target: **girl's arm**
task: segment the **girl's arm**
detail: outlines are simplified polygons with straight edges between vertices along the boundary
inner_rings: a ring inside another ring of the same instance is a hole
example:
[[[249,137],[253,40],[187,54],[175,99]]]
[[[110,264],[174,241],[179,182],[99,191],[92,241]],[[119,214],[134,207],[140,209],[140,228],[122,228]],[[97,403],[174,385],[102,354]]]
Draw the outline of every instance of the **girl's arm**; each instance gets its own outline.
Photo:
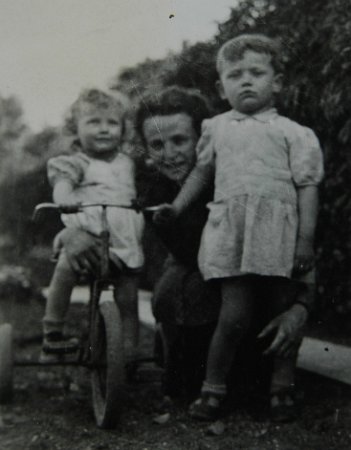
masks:
[[[54,186],[53,193],[53,199],[56,204],[66,204],[64,205],[75,203],[71,197],[72,192],[73,194],[74,187],[73,189],[73,184],[68,178],[64,178],[57,181]]]
[[[297,194],[298,196],[298,207],[299,223],[296,249],[294,265],[295,270],[301,273],[305,273],[312,269],[314,262],[314,250],[313,252],[314,237],[317,220],[318,208],[318,186],[314,185],[306,185],[298,188]]]
[[[197,200],[203,191],[208,187],[212,180],[213,176],[213,170],[212,166],[206,165],[197,165],[191,172],[187,178],[182,188],[177,196],[174,201],[172,205],[177,216],[183,212],[190,204]]]
[[[203,191],[207,188],[213,177],[213,167],[206,165],[196,165],[187,178],[182,188],[172,204],[165,204],[161,206],[159,210],[155,212],[153,219],[156,224],[161,225],[166,224],[177,217],[184,212],[184,210],[200,196]]]

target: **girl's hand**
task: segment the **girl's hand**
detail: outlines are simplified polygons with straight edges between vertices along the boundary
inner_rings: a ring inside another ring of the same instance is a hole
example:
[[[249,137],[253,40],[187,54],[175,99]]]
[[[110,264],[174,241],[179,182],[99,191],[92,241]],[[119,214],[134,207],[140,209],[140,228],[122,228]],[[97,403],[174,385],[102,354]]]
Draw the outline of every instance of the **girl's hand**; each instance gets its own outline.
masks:
[[[160,205],[160,206],[153,216],[153,220],[155,224],[160,226],[165,225],[175,220],[178,215],[178,213],[176,209],[173,205],[164,203],[166,204]]]
[[[66,203],[66,202],[64,203],[60,203],[58,206],[61,213],[68,214],[76,213],[80,211],[80,207],[81,203],[74,202],[70,203],[71,202]]]
[[[73,192],[69,193],[65,194],[67,195],[56,196],[55,200],[54,198],[56,204],[57,204],[60,211],[62,213],[70,214],[79,212],[79,207],[80,209],[81,202],[78,202],[76,198],[73,194]]]
[[[314,265],[314,256],[313,243],[311,239],[303,237],[298,237],[295,256],[294,261],[294,275],[301,275],[307,273],[313,269]]]

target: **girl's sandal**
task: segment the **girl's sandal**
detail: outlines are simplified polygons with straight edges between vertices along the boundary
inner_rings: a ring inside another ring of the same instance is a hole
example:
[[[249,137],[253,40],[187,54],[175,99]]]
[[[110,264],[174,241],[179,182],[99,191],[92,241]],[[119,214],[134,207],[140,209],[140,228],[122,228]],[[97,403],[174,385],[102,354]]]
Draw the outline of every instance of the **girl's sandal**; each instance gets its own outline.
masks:
[[[283,423],[291,422],[295,420],[297,416],[297,408],[295,396],[295,392],[293,388],[288,387],[288,388],[281,389],[275,392],[271,393],[270,400],[270,407],[271,417],[272,421],[276,422]]]
[[[211,421],[216,420],[220,416],[221,408],[221,403],[223,399],[222,397],[218,397],[212,394],[206,393],[202,393],[201,397],[191,404],[189,409],[189,413],[192,418],[199,420],[207,421]]]

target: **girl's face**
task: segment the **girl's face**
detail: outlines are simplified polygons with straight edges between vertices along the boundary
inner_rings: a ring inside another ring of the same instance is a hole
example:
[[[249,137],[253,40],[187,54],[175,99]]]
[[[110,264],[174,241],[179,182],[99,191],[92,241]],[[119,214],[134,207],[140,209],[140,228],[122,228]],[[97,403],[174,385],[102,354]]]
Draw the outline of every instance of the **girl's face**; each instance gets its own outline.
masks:
[[[118,151],[122,136],[123,130],[123,119],[120,111],[115,107],[100,108],[87,104],[83,104],[77,121],[77,134],[83,150],[89,156],[101,159],[108,159]]]
[[[245,114],[253,114],[261,112],[273,106],[274,102],[274,95],[280,92],[281,88],[281,74],[275,74],[271,61],[271,56],[263,53],[247,50],[241,59],[233,62],[229,61],[224,61],[220,75],[220,79],[217,84],[221,98],[228,100],[233,109]]]

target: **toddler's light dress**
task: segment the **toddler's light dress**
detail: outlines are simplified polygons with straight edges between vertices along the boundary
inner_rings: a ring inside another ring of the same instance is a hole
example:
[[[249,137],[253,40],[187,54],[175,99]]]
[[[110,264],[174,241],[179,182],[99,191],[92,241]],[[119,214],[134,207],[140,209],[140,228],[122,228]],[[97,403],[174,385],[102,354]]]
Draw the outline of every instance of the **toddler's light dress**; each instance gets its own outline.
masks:
[[[136,196],[136,192],[134,180],[134,163],[128,156],[119,152],[112,161],[108,162],[92,158],[81,152],[69,156],[63,155],[50,159],[48,163],[48,177],[52,187],[59,179],[66,178],[73,182],[74,190],[72,196],[74,201],[84,203],[111,203],[129,205]],[[141,242],[144,225],[143,215],[138,213],[133,210],[110,207],[107,211],[107,220],[110,233],[110,256],[112,260],[120,259],[128,268],[137,269],[143,265],[144,260]],[[102,207],[98,207],[86,208],[76,214],[62,214],[62,220],[66,227],[78,228],[99,236],[102,230],[101,213]]]
[[[211,165],[215,174],[215,190],[214,201],[208,204],[209,216],[203,232],[199,253],[199,267],[205,279],[228,277],[250,274],[291,277],[295,252],[298,227],[297,187],[319,184],[323,175],[323,160],[319,142],[312,130],[302,126],[280,115],[273,108],[249,117],[234,110],[203,121],[203,132],[197,147],[197,165]]]

